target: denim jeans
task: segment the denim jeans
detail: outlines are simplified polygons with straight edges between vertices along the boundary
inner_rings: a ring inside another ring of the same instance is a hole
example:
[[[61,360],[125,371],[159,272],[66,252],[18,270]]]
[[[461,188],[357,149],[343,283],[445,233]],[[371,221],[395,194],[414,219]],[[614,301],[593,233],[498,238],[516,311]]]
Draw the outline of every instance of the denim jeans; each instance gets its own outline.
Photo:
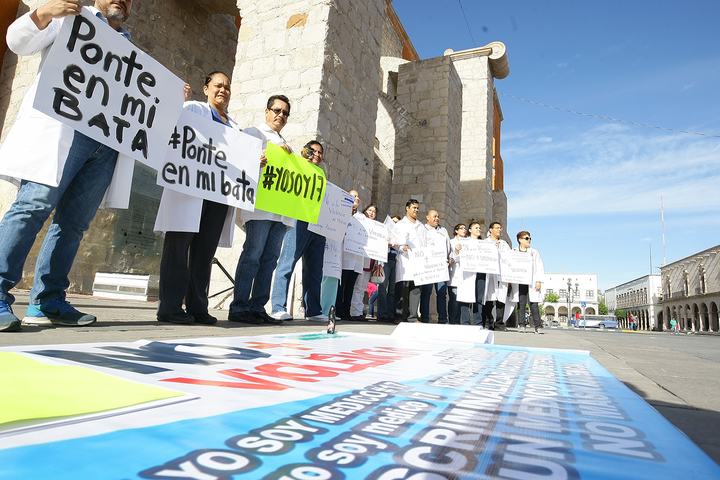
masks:
[[[438,323],[443,324],[447,324],[447,286],[446,282],[437,282],[439,283],[422,285],[420,305],[420,320],[424,322],[429,322],[429,306],[433,288],[435,288],[436,294],[436,302],[438,317]]]
[[[65,298],[65,291],[69,285],[68,276],[84,233],[94,217],[112,178],[118,152],[80,133],[75,132],[59,185],[54,187],[23,180],[15,201],[0,222],[0,300],[12,304],[15,298],[8,292],[21,280],[24,263],[45,221],[55,209],[55,214],[37,258],[34,281],[30,296],[30,304],[40,304],[52,299]]]
[[[476,273],[475,282],[475,293],[476,303],[460,303],[460,323],[463,325],[482,325],[484,318],[483,313],[485,308],[484,303],[484,298],[486,279],[486,273]],[[487,321],[485,326],[487,328]]]
[[[394,318],[395,314],[395,275],[396,259],[397,253],[394,249],[390,249],[388,256],[388,261],[382,266],[385,274],[385,281],[380,285],[378,285],[377,310],[377,318]]]
[[[457,287],[448,286],[448,319],[450,324],[460,324],[460,304],[457,300]]]
[[[301,257],[303,258],[302,284],[304,292],[306,318],[322,314],[322,307],[320,301],[325,245],[325,237],[307,230],[307,222],[297,220],[296,227],[288,231],[285,235],[282,248],[277,267],[272,294],[272,313],[287,311],[287,299],[290,280],[296,264]]]
[[[236,269],[233,301],[230,306],[230,312],[241,312],[248,311],[265,312],[264,306],[269,301],[272,278],[282,246],[282,242],[287,228],[282,222],[267,220],[250,220],[245,223],[246,240]]]

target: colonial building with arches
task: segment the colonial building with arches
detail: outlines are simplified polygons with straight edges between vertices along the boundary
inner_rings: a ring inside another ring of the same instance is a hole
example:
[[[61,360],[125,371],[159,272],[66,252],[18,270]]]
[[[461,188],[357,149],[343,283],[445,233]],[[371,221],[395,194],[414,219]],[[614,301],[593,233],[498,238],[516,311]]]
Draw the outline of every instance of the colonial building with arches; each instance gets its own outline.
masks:
[[[543,294],[553,293],[559,296],[557,303],[544,303],[545,316],[548,321],[556,320],[567,323],[569,315],[573,317],[577,314],[598,315],[599,293],[597,287],[597,274],[546,273],[542,286]]]
[[[662,306],[661,275],[647,275],[614,287],[605,291],[605,300],[610,314],[614,314],[616,310],[622,309],[628,313],[625,319],[620,319],[619,323],[622,328],[629,328],[629,315],[633,315],[638,329],[645,330],[662,330],[663,317]]]
[[[667,329],[673,316],[679,323],[681,329],[694,332],[720,332],[720,327],[718,319],[718,310],[720,303],[720,244],[708,249],[661,267],[663,321],[663,327]]]

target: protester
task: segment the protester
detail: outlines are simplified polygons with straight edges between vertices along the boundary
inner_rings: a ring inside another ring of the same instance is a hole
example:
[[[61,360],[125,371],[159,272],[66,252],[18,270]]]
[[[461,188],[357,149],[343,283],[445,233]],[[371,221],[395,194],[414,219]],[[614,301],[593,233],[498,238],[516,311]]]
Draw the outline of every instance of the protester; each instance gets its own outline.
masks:
[[[396,308],[395,307],[395,276],[397,251],[389,238],[388,249],[388,259],[383,266],[385,277],[384,282],[378,286],[377,310],[378,314],[377,320],[380,322],[389,322],[394,321]],[[395,215],[391,217],[394,223],[400,222],[400,217]]]
[[[308,230],[308,223],[297,219],[295,228],[287,231],[283,243],[282,250],[278,263],[272,294],[272,318],[279,320],[292,320],[293,316],[287,312],[287,301],[290,282],[296,264],[302,257],[302,284],[304,292],[305,317],[310,320],[327,322],[328,316],[323,311],[321,303],[321,287],[323,274],[323,259],[325,251],[325,237]],[[315,140],[306,143],[301,155],[316,166],[321,163],[323,156],[323,146]]]
[[[336,307],[336,317],[342,320],[351,320],[350,307],[355,284],[359,274],[363,272],[363,266],[364,262],[363,257],[350,253],[344,251],[344,239],[341,245],[342,259],[342,271],[340,283],[337,292],[335,307]],[[357,210],[360,202],[359,193],[351,189],[348,193],[354,197],[354,201],[351,213],[353,216],[358,214]]]
[[[368,294],[368,313],[369,317],[374,317],[375,310],[374,309],[374,304],[377,298],[378,292],[378,286],[368,281],[367,287],[365,292]]]
[[[267,314],[264,306],[269,301],[272,278],[282,246],[283,239],[288,229],[296,227],[294,219],[258,209],[252,212],[244,211],[241,215],[246,237],[236,270],[233,301],[230,306],[229,321],[256,324],[281,324],[282,320],[274,318]],[[280,132],[285,126],[290,115],[290,101],[285,95],[273,95],[268,99],[264,122],[255,127],[248,128],[242,131],[263,140],[263,149],[266,149],[268,141],[282,148],[290,154],[292,150]]]
[[[456,248],[460,245],[460,239],[465,237],[467,232],[467,226],[464,224],[459,224],[454,227],[454,236],[451,242],[451,249],[449,271],[450,279],[448,283],[448,319],[450,324],[460,324],[460,305],[457,299],[457,289],[463,277],[463,271],[459,261],[459,253],[460,249]]]
[[[511,286],[506,282],[502,281],[501,276],[493,274],[488,274],[486,280],[486,289],[485,304],[483,308],[484,327],[492,330],[507,331],[505,321],[510,315],[512,308],[505,309],[508,298],[508,290]],[[510,247],[501,237],[503,229],[499,222],[492,222],[489,227],[489,237],[484,241],[489,242],[495,245],[499,252],[510,251]]]
[[[438,282],[438,283],[422,285],[421,290],[420,313],[420,321],[424,323],[429,323],[429,307],[431,295],[434,287],[436,294],[436,307],[438,315],[438,324],[445,324],[448,322],[447,313],[447,287],[446,282]],[[447,257],[450,253],[450,239],[447,230],[443,227],[439,225],[440,221],[440,216],[436,210],[430,210],[426,216],[427,246],[432,247],[444,247]]]
[[[55,209],[55,214],[38,255],[28,309],[24,321],[30,324],[50,324],[62,326],[79,326],[93,324],[97,317],[77,311],[66,301],[66,290],[70,283],[68,276],[83,236],[95,215],[110,183],[130,185],[133,170],[124,170],[124,174],[114,175],[118,152],[51,118],[41,114],[33,108],[39,77],[60,29],[63,17],[81,14],[82,6],[81,0],[53,0],[20,17],[11,24],[7,31],[7,45],[17,55],[29,56],[40,52],[40,68],[33,84],[24,98],[17,118],[0,151],[0,174],[22,181],[15,201],[0,222],[0,331],[19,331],[22,323],[12,312],[11,305],[15,299],[9,292],[21,279],[24,263],[45,221]],[[131,12],[133,0],[96,0],[88,10],[118,32],[119,36],[129,39],[130,35],[122,26]],[[106,199],[105,207],[126,208],[129,190],[124,188],[120,197]],[[27,148],[30,141],[34,148]]]
[[[358,276],[353,291],[351,303],[350,316],[351,320],[358,321],[366,321],[364,313],[364,298],[365,288],[370,278],[372,262],[370,258],[363,257],[362,271]],[[375,221],[377,214],[377,208],[375,204],[370,204],[363,210],[362,214],[365,218]]]
[[[544,267],[542,259],[538,251],[530,246],[531,240],[530,232],[522,231],[517,234],[517,238],[519,245],[513,250],[529,254],[532,258],[531,279],[529,285],[523,284],[518,284],[518,316],[524,316],[528,302],[533,321],[534,332],[540,334],[544,333],[543,325],[538,306],[539,303],[543,301],[541,290],[542,282],[544,279]],[[520,328],[522,333],[525,330],[524,323]]]
[[[163,192],[154,229],[156,233],[165,235],[160,266],[159,297],[157,321],[177,324],[215,324],[218,320],[208,313],[208,289],[211,277],[212,261],[220,240],[223,247],[232,247],[236,209],[226,205],[188,195],[166,188]],[[205,78],[203,92],[207,98],[207,102],[185,101],[184,108],[194,113],[237,130],[239,126],[225,113],[231,97],[230,78],[221,71],[214,71]],[[186,101],[190,94],[189,85],[186,85]],[[186,305],[183,311],[183,299]]]
[[[455,282],[458,284],[458,300],[460,303],[460,323],[463,325],[482,325],[483,321],[483,315],[484,301],[486,289],[486,273],[471,272],[460,268],[462,276],[460,280]],[[472,219],[468,223],[468,227],[469,239],[474,240],[482,241],[482,235],[480,223]],[[459,262],[459,254],[462,248],[462,244],[458,243],[454,246],[453,259],[454,262]]]
[[[409,253],[414,248],[425,247],[427,231],[422,223],[417,220],[419,212],[419,202],[415,199],[411,199],[406,202],[406,216],[396,224],[396,235],[393,241],[398,251],[396,266],[396,282],[402,282],[402,321],[416,322],[418,318],[418,310],[421,294],[421,286],[415,284],[413,280],[414,276]]]

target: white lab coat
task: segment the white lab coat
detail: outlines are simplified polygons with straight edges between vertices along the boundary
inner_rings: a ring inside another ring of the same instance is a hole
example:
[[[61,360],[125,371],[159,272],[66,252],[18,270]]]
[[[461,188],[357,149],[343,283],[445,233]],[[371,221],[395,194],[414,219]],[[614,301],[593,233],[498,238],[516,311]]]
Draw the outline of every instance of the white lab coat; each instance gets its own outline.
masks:
[[[369,268],[370,264],[370,259],[365,257],[344,251],[344,237],[341,244],[342,260],[342,270],[352,270],[362,276],[364,268]],[[366,218],[364,214],[358,211],[354,216],[359,222]]]
[[[19,186],[22,179],[54,187],[59,185],[67,157],[74,135],[74,129],[34,109],[33,105],[37,91],[39,75],[60,29],[61,23],[60,19],[53,19],[49,26],[43,30],[39,30],[31,18],[29,12],[13,22],[8,29],[7,36],[8,48],[18,55],[29,56],[40,52],[41,58],[38,74],[25,95],[17,117],[0,150],[0,178]],[[120,154],[118,159],[112,180],[101,207],[108,208],[128,208],[134,163],[133,158]],[[94,15],[99,12],[93,7],[84,7]],[[128,32],[121,28],[120,34],[129,38]]]
[[[457,287],[457,301],[464,303],[477,303],[475,283],[477,272],[468,272],[463,270],[459,254],[456,254],[455,246],[461,242],[455,237],[451,242],[451,249],[450,258],[453,262],[450,267],[451,278],[450,285]],[[488,284],[486,280],[483,298],[487,301],[487,292]]]
[[[542,294],[542,290],[538,291],[535,288],[535,282],[543,282],[545,274],[543,262],[538,250],[528,246],[527,253],[532,256],[532,272],[531,282],[529,286],[528,301],[536,303],[542,303],[544,299]],[[513,285],[514,292],[513,293],[516,303],[519,299],[519,290]],[[513,251],[520,251],[518,247],[514,247]],[[514,293],[516,290],[518,293]]]
[[[164,188],[154,228],[155,234],[163,234],[167,232],[199,232],[202,213],[203,199]],[[227,212],[218,246],[226,248],[232,247],[236,212],[235,207],[229,207]],[[212,120],[212,109],[207,102],[189,101],[182,107]],[[233,120],[229,119],[232,128],[240,129]]]
[[[398,254],[396,258],[396,282],[405,281],[412,281],[414,277],[412,268],[410,262],[409,252],[403,250],[403,246],[408,246],[413,249],[427,246],[427,231],[424,224],[419,221],[414,223],[406,216],[395,225],[395,236],[392,240],[392,244],[398,244]]]

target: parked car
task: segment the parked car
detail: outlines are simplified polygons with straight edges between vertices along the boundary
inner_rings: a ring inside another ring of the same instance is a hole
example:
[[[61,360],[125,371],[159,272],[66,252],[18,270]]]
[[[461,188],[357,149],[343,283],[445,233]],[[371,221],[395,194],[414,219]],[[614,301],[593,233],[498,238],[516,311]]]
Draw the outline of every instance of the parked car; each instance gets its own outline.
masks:
[[[597,328],[601,329],[610,328],[614,329],[618,327],[618,323],[617,318],[611,315],[586,315],[579,320],[572,319],[573,325],[580,328]]]

